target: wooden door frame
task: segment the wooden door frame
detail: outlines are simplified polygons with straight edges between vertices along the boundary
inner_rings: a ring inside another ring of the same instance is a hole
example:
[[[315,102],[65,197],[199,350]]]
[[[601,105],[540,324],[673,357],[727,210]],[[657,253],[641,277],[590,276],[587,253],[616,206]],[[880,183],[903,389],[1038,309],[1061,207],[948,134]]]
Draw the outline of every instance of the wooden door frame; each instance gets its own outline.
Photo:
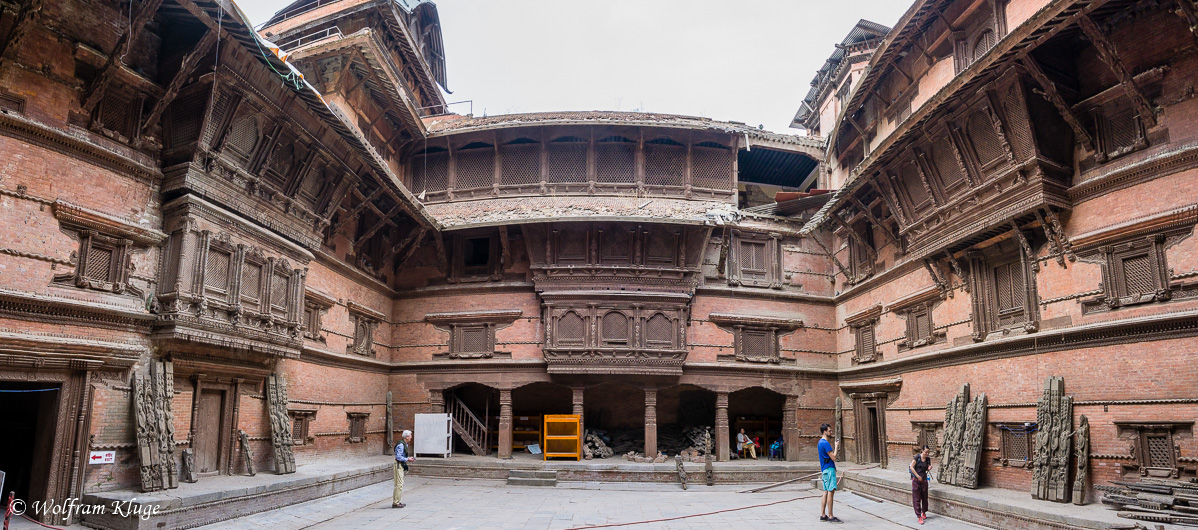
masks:
[[[888,464],[888,446],[886,440],[886,424],[885,417],[886,405],[889,395],[885,392],[877,392],[875,393],[853,393],[848,396],[853,399],[855,455],[855,461],[859,464],[866,464],[866,445],[869,441],[864,439],[864,434],[867,430],[868,415],[867,409],[872,407],[877,409],[877,428],[875,434],[879,466],[885,468]]]
[[[202,476],[223,475],[233,475],[233,450],[236,433],[233,428],[236,424],[239,381],[225,382],[206,378],[203,374],[193,374],[193,396],[188,445],[195,449],[195,440],[200,401],[203,390],[215,390],[222,393],[221,409],[219,413],[219,424],[217,436],[218,445],[216,471],[203,473]]]

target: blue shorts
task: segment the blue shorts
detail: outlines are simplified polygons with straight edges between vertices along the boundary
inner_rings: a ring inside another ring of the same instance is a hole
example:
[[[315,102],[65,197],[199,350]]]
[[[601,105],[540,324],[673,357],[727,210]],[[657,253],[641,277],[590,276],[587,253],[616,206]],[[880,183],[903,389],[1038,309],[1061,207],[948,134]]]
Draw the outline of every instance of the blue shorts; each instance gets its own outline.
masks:
[[[835,491],[837,487],[837,483],[836,468],[829,468],[821,471],[821,478],[823,491]]]

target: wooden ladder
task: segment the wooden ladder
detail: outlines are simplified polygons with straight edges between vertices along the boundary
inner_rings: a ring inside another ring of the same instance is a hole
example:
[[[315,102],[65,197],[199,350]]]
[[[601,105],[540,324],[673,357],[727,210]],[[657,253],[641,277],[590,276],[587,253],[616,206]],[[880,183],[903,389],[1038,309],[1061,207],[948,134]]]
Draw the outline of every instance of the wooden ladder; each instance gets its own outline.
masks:
[[[489,431],[485,423],[480,420],[457,395],[449,393],[445,405],[446,411],[451,417],[453,430],[471,449],[474,454],[480,456],[488,454],[490,449],[489,436]]]

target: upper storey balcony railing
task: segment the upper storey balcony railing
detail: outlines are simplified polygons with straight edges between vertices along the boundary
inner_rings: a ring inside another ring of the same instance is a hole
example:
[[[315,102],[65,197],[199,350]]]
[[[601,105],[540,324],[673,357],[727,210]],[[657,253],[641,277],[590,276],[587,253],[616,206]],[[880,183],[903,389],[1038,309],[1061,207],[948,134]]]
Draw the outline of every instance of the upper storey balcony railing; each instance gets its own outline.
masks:
[[[681,198],[736,203],[737,136],[723,132],[634,127],[555,127],[525,128],[430,138],[411,158],[407,181],[414,194],[424,194],[424,202],[431,203],[515,196],[604,195]]]

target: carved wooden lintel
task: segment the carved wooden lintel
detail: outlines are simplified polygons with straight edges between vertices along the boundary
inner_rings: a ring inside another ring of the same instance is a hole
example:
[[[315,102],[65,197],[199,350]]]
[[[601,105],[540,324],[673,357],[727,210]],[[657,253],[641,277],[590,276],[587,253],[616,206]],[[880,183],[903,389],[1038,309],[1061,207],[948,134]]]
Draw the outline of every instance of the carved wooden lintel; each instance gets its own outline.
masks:
[[[942,273],[937,266],[934,265],[931,259],[922,260],[924,266],[940,293],[941,299],[953,296],[952,295],[952,291],[946,283]]]
[[[1145,95],[1136,84],[1132,76],[1120,58],[1114,45],[1107,37],[1100,27],[1086,14],[1078,18],[1078,24],[1080,28],[1093,45],[1099,56],[1115,75],[1125,93],[1132,102],[1139,116],[1149,128],[1156,124],[1156,112]]]

